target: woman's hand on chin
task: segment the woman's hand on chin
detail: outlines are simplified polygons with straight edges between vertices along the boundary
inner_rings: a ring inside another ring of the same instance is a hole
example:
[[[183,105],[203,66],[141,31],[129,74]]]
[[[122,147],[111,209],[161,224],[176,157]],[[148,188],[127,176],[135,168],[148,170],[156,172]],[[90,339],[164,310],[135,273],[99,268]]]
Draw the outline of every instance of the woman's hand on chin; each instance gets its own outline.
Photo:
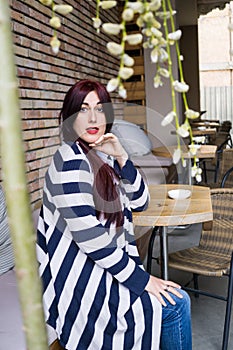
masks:
[[[106,154],[113,156],[118,162],[121,168],[122,167],[124,166],[128,158],[128,154],[127,153],[116,136],[111,133],[107,133],[103,135],[93,143],[89,144],[89,146],[94,148]]]

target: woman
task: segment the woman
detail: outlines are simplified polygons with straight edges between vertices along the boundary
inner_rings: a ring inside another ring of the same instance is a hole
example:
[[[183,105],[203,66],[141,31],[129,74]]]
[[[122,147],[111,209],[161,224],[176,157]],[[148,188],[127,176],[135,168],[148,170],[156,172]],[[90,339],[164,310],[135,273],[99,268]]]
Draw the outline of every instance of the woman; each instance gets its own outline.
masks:
[[[148,203],[148,190],[139,173],[134,167],[117,138],[110,132],[114,117],[110,97],[104,86],[100,83],[88,80],[82,80],[74,85],[66,94],[61,112],[62,129],[64,142],[54,156],[45,178],[43,202],[38,228],[38,259],[40,263],[40,272],[44,286],[43,298],[46,322],[56,330],[61,345],[68,350],[81,349],[85,350],[116,349],[120,350],[141,349],[145,350],[158,349],[160,344],[161,349],[191,349],[191,334],[189,298],[176,283],[162,280],[148,274],[142,266],[134,239],[132,219],[132,210],[140,211],[146,208]]]

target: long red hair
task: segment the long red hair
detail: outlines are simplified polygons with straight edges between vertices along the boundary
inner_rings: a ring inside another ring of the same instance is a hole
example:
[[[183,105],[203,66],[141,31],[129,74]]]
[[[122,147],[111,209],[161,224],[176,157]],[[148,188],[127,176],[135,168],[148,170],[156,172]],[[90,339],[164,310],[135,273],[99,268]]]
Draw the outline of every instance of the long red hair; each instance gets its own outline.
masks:
[[[102,214],[106,220],[108,220],[109,224],[115,222],[118,227],[123,225],[123,214],[118,191],[115,182],[120,179],[112,167],[102,161],[102,160],[91,147],[76,134],[73,128],[74,122],[85,98],[91,91],[96,91],[104,110],[106,121],[106,126],[105,133],[110,132],[114,119],[114,113],[110,96],[105,87],[101,83],[86,79],[78,82],[71,87],[66,94],[60,114],[60,119],[63,138],[65,142],[78,142],[86,155],[92,167],[94,175],[94,180],[93,193],[97,216],[99,219]]]

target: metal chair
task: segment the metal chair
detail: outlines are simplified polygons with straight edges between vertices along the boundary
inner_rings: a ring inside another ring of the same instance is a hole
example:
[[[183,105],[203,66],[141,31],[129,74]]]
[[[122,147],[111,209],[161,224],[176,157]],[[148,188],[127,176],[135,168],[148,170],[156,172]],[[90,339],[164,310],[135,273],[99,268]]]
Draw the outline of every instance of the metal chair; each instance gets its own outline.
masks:
[[[214,182],[206,182],[200,183],[200,185],[209,186],[207,187],[213,188],[217,188],[222,187],[221,184],[223,178],[225,174],[233,163],[233,148],[226,148],[222,150],[221,151],[221,161],[219,156],[218,161],[216,165]],[[229,176],[227,183],[226,182],[227,187],[233,187],[233,181],[232,176]],[[219,177],[218,175],[219,180],[217,182],[217,173],[219,173]],[[220,155],[219,153],[218,156]]]
[[[220,186],[222,188],[226,187],[231,188],[233,187],[233,167],[232,167],[226,171],[222,178],[222,180]]]
[[[223,155],[225,150],[233,149],[233,144],[232,139],[230,133],[227,138],[218,148],[216,154],[216,158],[215,175],[215,182],[217,182],[218,174],[221,165],[221,161],[223,161]],[[223,167],[222,166],[222,171],[224,171]],[[228,166],[229,168],[229,163]],[[222,172],[220,175],[221,176]]]
[[[214,216],[212,229],[208,231],[203,230],[200,241],[198,246],[186,249],[170,254],[169,255],[169,267],[192,273],[193,274],[194,288],[183,287],[184,289],[195,293],[195,297],[200,294],[226,301],[226,305],[225,320],[222,345],[222,350],[227,350],[228,344],[232,303],[233,285],[233,217],[232,213],[233,207],[233,189],[220,188],[222,189],[211,189],[211,197]],[[228,287],[227,296],[216,295],[216,294],[205,291],[199,289],[198,282],[198,275],[219,277],[224,276],[228,276]]]
[[[207,169],[206,167],[206,163],[209,162],[205,159],[201,161],[203,172],[205,182],[207,183],[207,170],[209,171],[213,171],[214,173],[214,182],[217,183],[218,175],[221,177],[221,175],[219,175],[219,168],[221,171],[221,164],[223,156],[223,153],[225,149],[232,149],[233,147],[233,143],[230,132],[221,131],[219,131],[212,141],[211,139],[209,143],[217,145],[217,149],[215,158],[211,161],[212,166],[214,166],[214,169]]]

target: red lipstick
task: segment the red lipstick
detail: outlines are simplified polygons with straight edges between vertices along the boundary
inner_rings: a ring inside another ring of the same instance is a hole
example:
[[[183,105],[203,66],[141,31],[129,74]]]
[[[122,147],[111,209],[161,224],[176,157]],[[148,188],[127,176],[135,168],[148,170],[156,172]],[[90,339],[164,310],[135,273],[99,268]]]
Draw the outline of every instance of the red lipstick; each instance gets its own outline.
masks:
[[[94,134],[98,133],[99,129],[100,128],[94,127],[89,127],[91,128],[87,128],[86,130],[88,134]]]

